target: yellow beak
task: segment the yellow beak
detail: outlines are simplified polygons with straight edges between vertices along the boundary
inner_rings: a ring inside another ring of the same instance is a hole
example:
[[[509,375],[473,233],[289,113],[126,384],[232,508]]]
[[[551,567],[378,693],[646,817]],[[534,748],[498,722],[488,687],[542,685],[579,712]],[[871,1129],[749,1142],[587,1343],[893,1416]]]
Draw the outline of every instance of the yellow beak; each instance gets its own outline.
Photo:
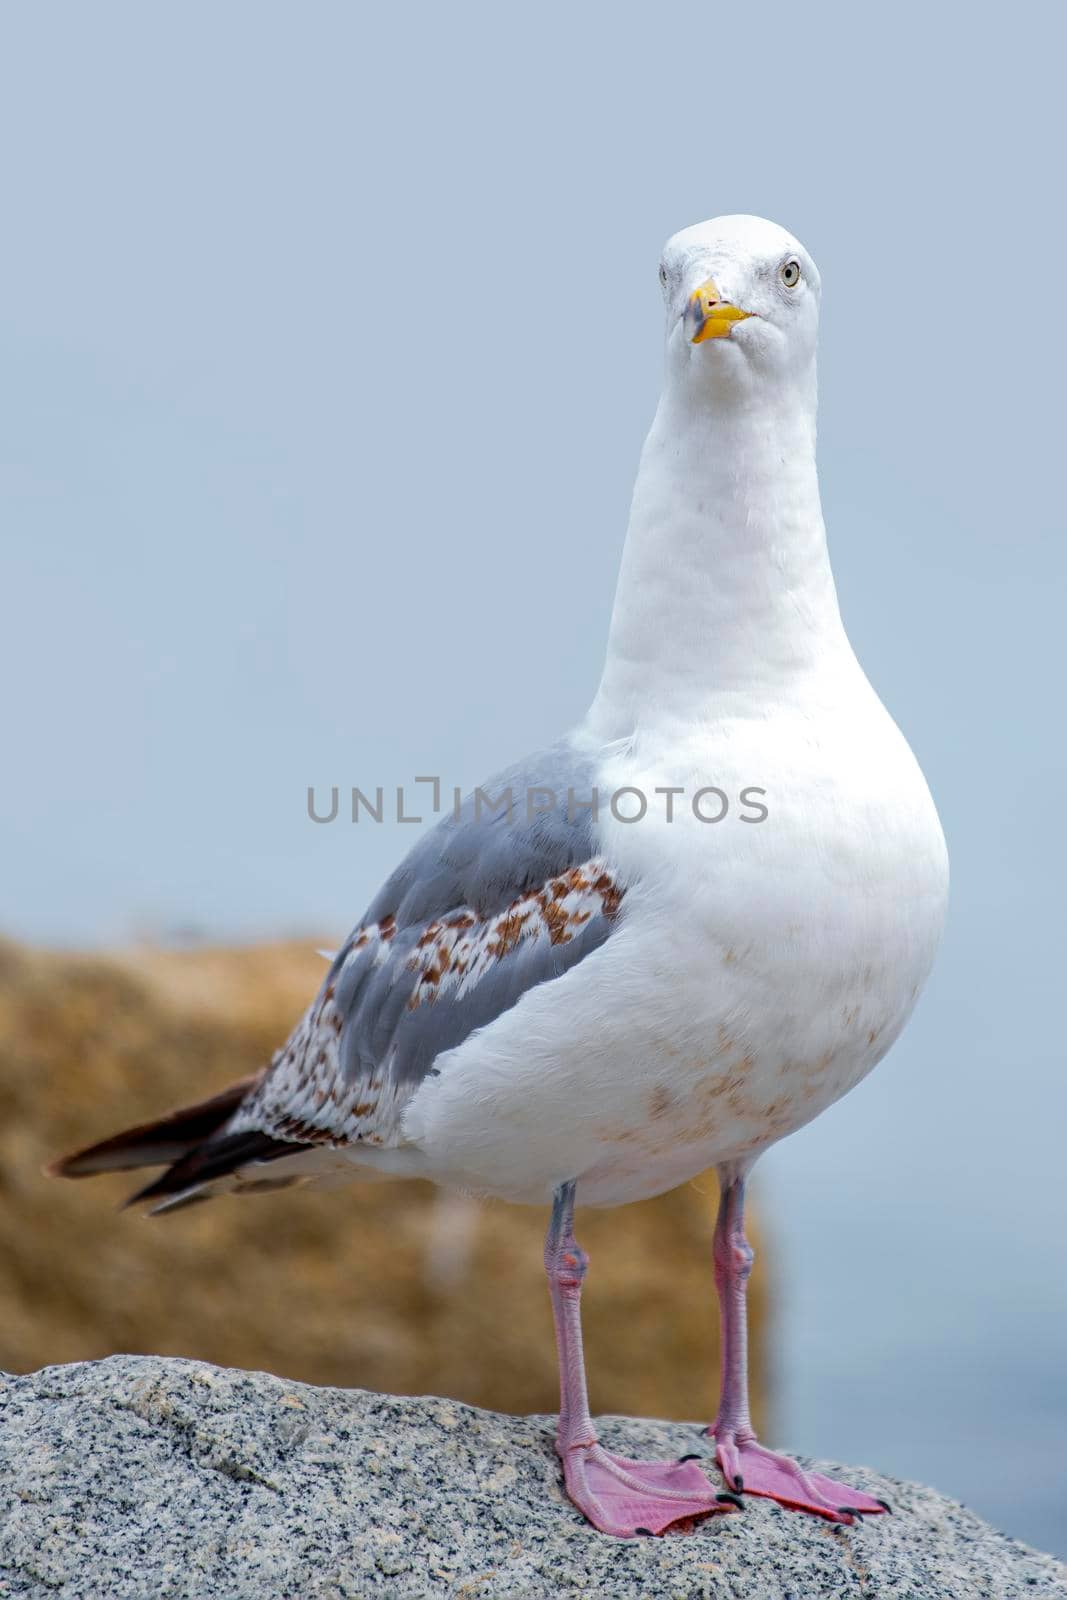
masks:
[[[721,338],[729,335],[734,324],[753,315],[723,300],[713,279],[708,279],[695,290],[689,298],[683,320],[686,337],[694,344],[713,338]]]

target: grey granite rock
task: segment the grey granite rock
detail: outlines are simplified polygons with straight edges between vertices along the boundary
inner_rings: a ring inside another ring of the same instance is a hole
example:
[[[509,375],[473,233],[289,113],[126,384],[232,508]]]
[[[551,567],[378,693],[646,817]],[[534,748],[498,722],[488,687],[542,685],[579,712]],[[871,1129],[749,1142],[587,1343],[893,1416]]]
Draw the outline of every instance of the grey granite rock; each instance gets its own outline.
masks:
[[[718,1516],[689,1535],[616,1542],[589,1529],[562,1495],[548,1419],[499,1416],[444,1400],[312,1388],[263,1374],[218,1369],[189,1360],[123,1357],[7,1378],[0,1386],[0,1595],[72,1600],[327,1600],[368,1595],[483,1600],[507,1597],[653,1597],[657,1600],[806,1600],[830,1596],[931,1600],[1067,1596],[1067,1567],[997,1533],[961,1507],[927,1489],[856,1470],[857,1485],[894,1502],[895,1515],[841,1531],[762,1501],[747,1500],[744,1513]],[[613,1418],[603,1420],[604,1442],[629,1454],[677,1455],[695,1446],[687,1425]]]

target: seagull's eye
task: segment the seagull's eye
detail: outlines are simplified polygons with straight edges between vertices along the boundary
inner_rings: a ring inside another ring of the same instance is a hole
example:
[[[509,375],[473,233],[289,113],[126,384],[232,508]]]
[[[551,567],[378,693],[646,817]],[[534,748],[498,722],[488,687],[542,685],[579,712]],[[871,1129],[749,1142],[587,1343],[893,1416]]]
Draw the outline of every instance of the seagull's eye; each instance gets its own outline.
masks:
[[[799,262],[793,258],[783,263],[779,270],[779,276],[783,284],[788,288],[794,288],[800,280],[801,270]]]
[[[667,280],[667,271],[665,265],[661,263],[659,270],[659,279],[662,286],[666,286]]]

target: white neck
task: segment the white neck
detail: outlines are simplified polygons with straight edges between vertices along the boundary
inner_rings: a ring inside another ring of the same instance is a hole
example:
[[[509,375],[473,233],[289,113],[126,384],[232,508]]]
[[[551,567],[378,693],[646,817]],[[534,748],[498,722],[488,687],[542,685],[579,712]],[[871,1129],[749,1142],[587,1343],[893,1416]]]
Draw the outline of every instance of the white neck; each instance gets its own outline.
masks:
[[[815,462],[815,368],[770,395],[761,385],[715,394],[697,383],[699,368],[670,362],[667,384],[641,457],[613,612],[604,673],[586,725],[599,740],[625,737],[649,722],[699,719],[727,697],[766,698],[843,650],[849,657],[827,553]]]

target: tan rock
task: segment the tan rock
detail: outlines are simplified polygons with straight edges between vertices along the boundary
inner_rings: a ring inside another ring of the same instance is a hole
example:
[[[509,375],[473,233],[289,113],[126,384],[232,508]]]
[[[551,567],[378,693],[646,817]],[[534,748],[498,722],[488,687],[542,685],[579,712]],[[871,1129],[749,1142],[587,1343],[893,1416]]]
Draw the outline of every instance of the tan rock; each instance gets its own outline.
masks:
[[[284,1037],[322,978],[323,962],[310,945],[280,944],[246,949],[138,950],[108,958],[31,952],[0,945],[0,1293],[0,1366],[14,1371],[125,1352],[191,1356],[225,1366],[263,1369],[304,1381],[406,1393],[435,1392],[503,1411],[551,1411],[556,1405],[555,1356],[540,1254],[545,1215],[538,1210],[476,1203],[414,1183],[355,1183],[350,1189],[230,1198],[155,1219],[115,1210],[133,1185],[130,1175],[63,1183],[41,1176],[41,1164],[59,1152],[208,1093],[260,1065]],[[579,1212],[580,1237],[593,1259],[584,1305],[593,1401],[596,1409],[687,1418],[711,1416],[717,1385],[717,1340],[710,1250],[716,1183],[711,1175],[658,1200],[609,1212]],[[764,1393],[767,1262],[761,1258],[753,1285],[753,1364],[757,1419]]]

